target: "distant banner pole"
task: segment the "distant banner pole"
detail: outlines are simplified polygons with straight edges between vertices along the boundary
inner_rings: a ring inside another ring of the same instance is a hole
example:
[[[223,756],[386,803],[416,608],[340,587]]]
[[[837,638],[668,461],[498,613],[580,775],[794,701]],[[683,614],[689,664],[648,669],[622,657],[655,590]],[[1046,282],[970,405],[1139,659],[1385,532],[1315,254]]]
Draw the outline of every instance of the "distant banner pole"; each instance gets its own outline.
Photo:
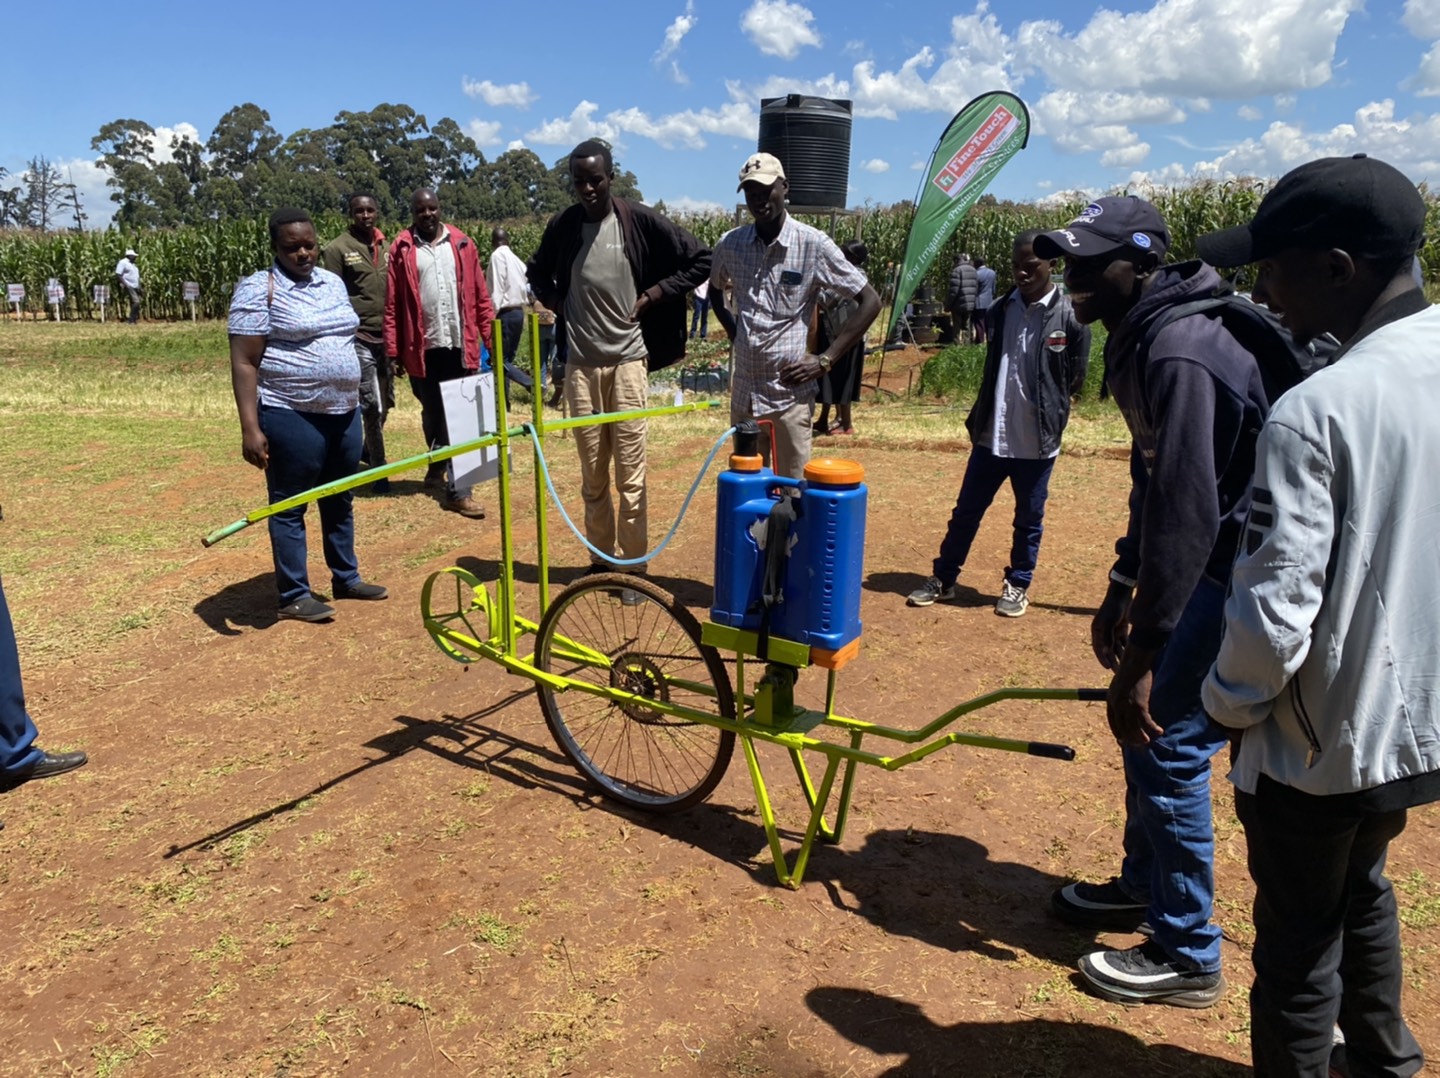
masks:
[[[977,96],[956,114],[941,136],[926,168],[907,240],[898,283],[886,331],[887,341],[910,299],[946,241],[1001,168],[1028,142],[1029,118],[1027,107],[1015,94],[996,91]]]

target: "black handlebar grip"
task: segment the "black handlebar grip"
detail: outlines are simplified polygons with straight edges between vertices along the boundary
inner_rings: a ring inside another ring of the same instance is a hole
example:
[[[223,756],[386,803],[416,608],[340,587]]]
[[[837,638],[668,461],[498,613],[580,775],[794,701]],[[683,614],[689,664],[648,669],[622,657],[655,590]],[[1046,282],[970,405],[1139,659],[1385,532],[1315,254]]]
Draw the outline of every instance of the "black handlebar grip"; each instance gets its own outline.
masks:
[[[1073,761],[1076,754],[1074,749],[1067,745],[1038,742],[1031,742],[1028,746],[1027,754],[1035,756]]]
[[[1081,701],[1094,702],[1102,702],[1106,700],[1108,690],[1103,688],[1087,689],[1082,688],[1077,690],[1077,699]]]

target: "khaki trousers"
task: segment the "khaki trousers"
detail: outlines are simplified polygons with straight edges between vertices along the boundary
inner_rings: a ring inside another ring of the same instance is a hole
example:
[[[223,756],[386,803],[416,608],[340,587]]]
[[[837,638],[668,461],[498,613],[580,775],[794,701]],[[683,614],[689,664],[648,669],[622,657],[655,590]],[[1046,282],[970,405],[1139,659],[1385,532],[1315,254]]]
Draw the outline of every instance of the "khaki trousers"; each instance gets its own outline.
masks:
[[[580,461],[587,540],[600,551],[626,559],[642,557],[648,552],[646,465],[647,420],[639,419],[573,429]],[[633,360],[614,365],[596,366],[567,365],[564,392],[571,417],[646,408],[648,404],[648,371],[644,360]],[[612,457],[619,500],[618,518],[610,490],[610,468]]]
[[[803,469],[810,459],[812,447],[812,402],[796,403],[784,411],[751,416],[742,398],[732,395],[731,421],[734,425],[747,418],[773,422],[776,453],[773,465],[770,458],[770,427],[761,426],[760,449],[763,460],[778,476],[797,479],[803,478]]]

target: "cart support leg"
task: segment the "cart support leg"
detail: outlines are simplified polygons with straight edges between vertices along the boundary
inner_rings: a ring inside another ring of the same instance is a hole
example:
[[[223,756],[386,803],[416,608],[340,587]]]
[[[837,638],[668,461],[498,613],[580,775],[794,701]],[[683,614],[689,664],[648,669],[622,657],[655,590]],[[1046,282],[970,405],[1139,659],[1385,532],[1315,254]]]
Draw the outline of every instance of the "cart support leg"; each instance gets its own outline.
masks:
[[[798,752],[792,750],[792,756],[802,780],[802,787],[811,806],[810,820],[793,864],[787,860],[781,845],[774,813],[763,778],[753,739],[742,732],[740,736],[777,877],[781,885],[798,890],[816,838],[823,832],[828,839],[833,834],[824,824],[824,813],[839,769],[840,757],[830,756],[818,793],[813,788]]]

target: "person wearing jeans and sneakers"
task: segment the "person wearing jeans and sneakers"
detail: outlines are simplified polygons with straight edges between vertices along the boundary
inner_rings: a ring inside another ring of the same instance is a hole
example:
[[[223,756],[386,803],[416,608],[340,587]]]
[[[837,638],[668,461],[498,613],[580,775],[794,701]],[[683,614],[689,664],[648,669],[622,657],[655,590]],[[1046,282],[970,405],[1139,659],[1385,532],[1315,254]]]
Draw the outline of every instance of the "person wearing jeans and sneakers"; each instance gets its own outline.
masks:
[[[1043,258],[1065,257],[1065,282],[1078,320],[1106,325],[1105,378],[1132,434],[1129,527],[1119,542],[1108,592],[1092,623],[1092,645],[1100,664],[1113,671],[1106,716],[1121,749],[1126,781],[1124,847],[1120,875],[1104,884],[1076,883],[1057,890],[1052,903],[1059,917],[1081,925],[1135,930],[1147,922],[1154,935],[1135,948],[1091,952],[1078,962],[1084,985],[1100,997],[1127,1003],[1156,1002],[1191,1007],[1210,1006],[1223,995],[1218,926],[1212,923],[1214,842],[1210,790],[1210,759],[1227,740],[1200,704],[1200,686],[1219,648],[1225,592],[1249,504],[1255,441],[1269,406],[1258,365],[1212,310],[1177,318],[1159,331],[1142,360],[1139,345],[1151,320],[1171,306],[1216,295],[1227,288],[1215,270],[1199,261],[1163,265],[1169,234],[1157,209],[1137,197],[1106,197],[1091,204],[1065,228],[1036,237],[1034,251]]]
[[[990,309],[987,353],[980,391],[965,422],[973,443],[960,492],[931,575],[907,600],[909,606],[927,606],[951,596],[982,519],[1002,484],[1008,479],[1016,500],[1011,559],[995,609],[999,616],[1020,617],[1028,607],[1028,592],[1038,557],[1049,480],[1069,415],[1071,397],[1082,388],[1088,368],[1090,330],[1076,320],[1069,300],[1050,283],[1055,261],[1038,258],[1031,247],[1039,232],[1026,230],[1015,238],[1011,265],[1017,286]]]

